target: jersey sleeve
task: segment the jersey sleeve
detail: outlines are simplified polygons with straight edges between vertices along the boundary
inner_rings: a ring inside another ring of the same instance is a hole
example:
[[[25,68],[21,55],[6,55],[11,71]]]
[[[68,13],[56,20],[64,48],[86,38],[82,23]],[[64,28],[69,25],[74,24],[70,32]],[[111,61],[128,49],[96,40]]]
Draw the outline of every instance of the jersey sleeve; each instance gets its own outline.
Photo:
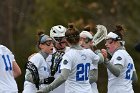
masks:
[[[5,49],[7,52],[10,58],[10,59],[12,62],[15,61],[15,58],[13,53],[6,47],[5,48]]]
[[[93,52],[92,50],[88,49],[88,57],[89,55],[92,60],[92,63],[95,65],[97,65],[99,61],[99,59],[100,59],[98,55]]]
[[[90,67],[90,70],[94,69],[98,69],[98,63],[95,63],[93,62]]]
[[[64,54],[63,59],[62,58],[60,69],[65,69],[63,68],[71,70],[72,69],[71,66],[72,68],[72,63],[70,59],[70,57],[69,57]]]
[[[113,64],[119,64],[123,66],[124,66],[125,58],[125,57],[122,52],[119,52],[119,51],[115,53],[112,58],[113,58],[113,60],[111,59],[113,62]]]

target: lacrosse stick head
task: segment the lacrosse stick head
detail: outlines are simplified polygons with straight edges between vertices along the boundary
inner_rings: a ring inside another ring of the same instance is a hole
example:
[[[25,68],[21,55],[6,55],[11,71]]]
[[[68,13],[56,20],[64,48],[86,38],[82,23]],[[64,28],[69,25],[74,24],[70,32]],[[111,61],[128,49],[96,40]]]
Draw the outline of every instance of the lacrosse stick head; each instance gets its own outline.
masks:
[[[95,46],[101,42],[102,40],[106,39],[107,34],[107,30],[105,26],[102,25],[98,25],[96,26],[97,30],[96,34],[93,36],[93,43],[94,41],[93,45]]]

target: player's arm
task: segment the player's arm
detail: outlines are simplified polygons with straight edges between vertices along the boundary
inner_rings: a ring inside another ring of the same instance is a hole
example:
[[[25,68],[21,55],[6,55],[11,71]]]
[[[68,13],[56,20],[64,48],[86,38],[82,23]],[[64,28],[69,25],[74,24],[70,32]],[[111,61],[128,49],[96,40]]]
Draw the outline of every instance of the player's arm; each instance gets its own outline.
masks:
[[[105,65],[109,70],[111,73],[117,77],[120,75],[121,71],[123,68],[124,67],[120,64],[116,64],[114,65],[110,63],[111,62],[107,60],[106,62],[105,60]]]
[[[138,79],[138,77],[136,71],[133,71],[132,80],[134,84],[137,83]]]
[[[34,83],[33,79],[32,74],[27,68],[26,70],[25,77],[25,81],[30,81],[28,82]]]
[[[26,68],[25,81],[28,81],[35,84],[36,88],[39,89],[39,81],[40,81],[38,69],[36,66],[35,64],[34,66],[34,63],[30,61],[28,61],[25,66]]]
[[[21,75],[21,70],[17,63],[15,62],[17,61],[14,61],[12,62],[13,66],[13,72],[14,78],[15,78]]]
[[[39,90],[39,91],[36,92],[39,93],[45,93],[43,92],[48,93],[50,92],[48,91],[51,91],[58,87],[59,86],[66,81],[69,75],[70,71],[69,69],[62,69],[61,72],[60,76],[56,79],[49,85],[44,88]]]
[[[91,84],[97,81],[98,79],[98,69],[92,69],[91,71],[90,69],[89,76],[89,80],[90,84]]]
[[[96,50],[95,52],[99,57],[99,62],[98,63],[100,64],[104,62],[104,57],[100,50]]]

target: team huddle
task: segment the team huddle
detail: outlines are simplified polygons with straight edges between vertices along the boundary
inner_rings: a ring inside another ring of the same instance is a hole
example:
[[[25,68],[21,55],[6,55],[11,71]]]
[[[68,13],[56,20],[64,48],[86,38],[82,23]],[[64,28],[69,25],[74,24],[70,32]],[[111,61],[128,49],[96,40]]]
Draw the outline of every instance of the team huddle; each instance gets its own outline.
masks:
[[[103,64],[107,68],[108,76],[108,89],[107,93],[134,93],[132,82],[133,83],[137,82],[138,79],[136,71],[133,60],[126,50],[125,45],[123,38],[124,29],[121,25],[117,25],[115,29],[107,34],[107,31],[105,27],[101,25],[97,25],[97,32],[94,36],[89,26],[87,26],[81,31],[78,30],[73,23],[69,23],[67,28],[61,25],[53,26],[50,31],[50,35],[47,35],[42,32],[38,32],[38,37],[39,37],[37,45],[39,50],[38,52],[31,55],[28,59],[26,66],[26,71],[25,76],[24,87],[22,93],[99,93],[96,83],[98,79],[98,65]],[[0,62],[1,69],[0,76],[0,93],[18,93],[17,85],[14,78],[18,77],[22,73],[14,58],[14,56],[10,50],[4,46],[0,44],[0,57],[1,55]],[[107,48],[101,49],[97,49],[93,48],[100,42],[105,39],[105,47]]]

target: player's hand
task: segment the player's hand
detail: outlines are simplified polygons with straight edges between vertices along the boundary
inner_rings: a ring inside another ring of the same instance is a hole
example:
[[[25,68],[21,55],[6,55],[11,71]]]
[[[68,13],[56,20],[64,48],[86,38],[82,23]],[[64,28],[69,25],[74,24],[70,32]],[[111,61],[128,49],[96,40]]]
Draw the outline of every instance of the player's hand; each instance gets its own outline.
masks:
[[[48,86],[44,86],[46,87],[40,89],[35,92],[37,93],[49,93],[51,90],[51,86],[49,84]]]
[[[35,93],[46,93],[41,90],[37,90],[37,92]]]
[[[49,91],[45,91],[42,89],[38,90],[37,89],[36,93],[49,93]]]
[[[107,56],[107,51],[105,49],[101,49],[101,52],[104,57],[104,59],[106,59],[108,55]]]
[[[34,83],[33,78],[31,73],[27,68],[25,76],[25,80],[30,82],[33,83]]]
[[[45,79],[44,80],[44,84],[49,84],[53,82],[55,78],[52,76],[50,77],[49,77]]]

